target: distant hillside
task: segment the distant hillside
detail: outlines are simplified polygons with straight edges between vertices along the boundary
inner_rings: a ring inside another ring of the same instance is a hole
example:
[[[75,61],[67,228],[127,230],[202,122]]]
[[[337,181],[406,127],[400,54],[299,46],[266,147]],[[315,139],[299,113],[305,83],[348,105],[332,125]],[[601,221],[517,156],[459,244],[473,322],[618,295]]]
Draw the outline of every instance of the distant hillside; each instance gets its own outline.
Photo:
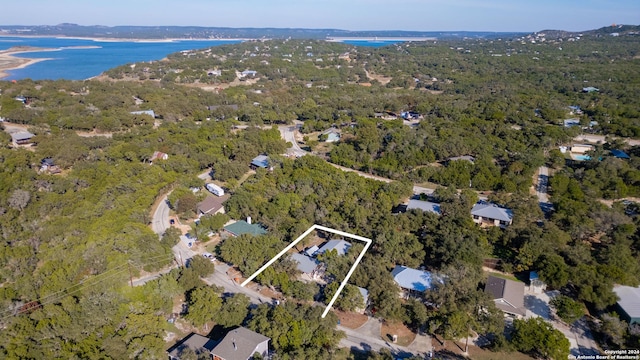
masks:
[[[0,25],[0,34],[9,35],[52,36],[85,37],[154,39],[183,38],[250,38],[254,39],[265,38],[294,38],[323,39],[329,37],[433,37],[441,39],[446,38],[481,38],[510,37],[522,35],[525,33],[474,32],[463,31],[457,32],[442,32],[438,31],[432,32],[391,30],[387,31],[352,31],[336,29],[308,29],[286,28],[234,28],[212,27],[158,26],[118,26],[114,27],[98,26],[84,26],[66,23],[57,25],[23,26],[6,26]]]
[[[640,35],[640,25],[613,25],[611,26],[603,27],[598,29],[576,32],[572,32],[561,30],[544,30],[534,33],[537,34],[544,33],[547,37],[552,38],[566,38],[580,36],[596,36],[616,34],[621,35]]]

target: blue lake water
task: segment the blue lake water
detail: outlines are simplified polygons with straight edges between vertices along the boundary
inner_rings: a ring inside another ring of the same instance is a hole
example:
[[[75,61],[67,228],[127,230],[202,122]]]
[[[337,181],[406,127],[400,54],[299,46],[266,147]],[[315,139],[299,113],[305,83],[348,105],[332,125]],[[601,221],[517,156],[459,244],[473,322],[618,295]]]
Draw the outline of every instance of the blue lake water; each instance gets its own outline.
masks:
[[[5,50],[15,46],[27,46],[60,49],[56,51],[34,52],[19,54],[15,56],[29,58],[45,58],[53,60],[42,61],[25,68],[7,71],[9,75],[1,80],[17,80],[29,78],[34,80],[55,79],[81,80],[96,76],[107,70],[124,64],[144,61],[159,60],[165,57],[169,54],[185,50],[206,48],[219,45],[239,43],[241,40],[179,40],[168,42],[150,41],[146,42],[98,40],[47,37],[41,38],[11,37],[0,37],[0,50]],[[376,41],[348,40],[343,43],[359,46],[372,47],[379,47],[393,44],[399,41]],[[75,47],[92,47],[90,48],[73,48]]]
[[[32,52],[15,55],[19,57],[32,58],[48,58],[53,60],[42,61],[25,68],[7,71],[9,75],[1,80],[16,80],[30,78],[34,80],[54,79],[81,80],[96,76],[107,70],[124,64],[143,61],[159,60],[172,53],[184,50],[205,48],[218,45],[239,43],[241,40],[183,40],[168,42],[107,41],[63,38],[35,38],[13,37],[0,37],[0,50],[5,50],[15,46],[28,46],[59,49],[58,51]],[[73,48],[79,46],[92,48]]]

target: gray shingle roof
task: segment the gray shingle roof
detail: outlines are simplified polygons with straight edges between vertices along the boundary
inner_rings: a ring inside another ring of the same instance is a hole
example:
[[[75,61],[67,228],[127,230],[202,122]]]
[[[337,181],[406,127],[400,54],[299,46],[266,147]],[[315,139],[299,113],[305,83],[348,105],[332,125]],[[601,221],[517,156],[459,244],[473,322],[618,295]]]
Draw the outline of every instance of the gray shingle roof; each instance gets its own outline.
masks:
[[[409,203],[407,206],[407,210],[418,209],[427,212],[431,212],[440,215],[441,213],[440,208],[440,204],[427,201],[425,201],[414,199],[410,199]]]
[[[403,266],[397,265],[391,273],[396,283],[403,288],[422,292],[432,288],[433,284],[433,275],[429,272],[410,268]]]
[[[640,318],[640,287],[620,286],[616,286],[613,290],[620,299],[617,304],[632,318]]]
[[[214,356],[218,356],[226,360],[245,360],[250,358],[254,353],[258,345],[265,341],[271,340],[269,338],[243,327],[240,327],[229,332],[223,339],[211,352]]]
[[[513,212],[509,209],[499,207],[495,204],[484,202],[480,202],[475,204],[470,213],[475,216],[479,216],[485,218],[494,219],[508,222],[512,220],[513,216]]]
[[[497,307],[501,310],[509,313],[513,313],[521,315],[526,315],[526,309],[524,305],[524,283],[493,276],[489,276],[484,291],[492,296]]]
[[[197,353],[205,352],[210,352],[215,346],[216,342],[209,338],[195,333],[191,333],[191,334],[175,345],[168,350],[169,356],[173,358],[180,358],[181,353],[184,349],[188,348],[192,350]]]
[[[291,259],[297,262],[297,269],[302,272],[308,274],[312,273],[319,265],[317,261],[305,255],[299,253],[295,253],[291,255]]]
[[[336,249],[335,250],[337,251],[338,255],[345,255],[351,246],[351,244],[343,240],[330,240],[319,249],[318,253],[322,253]]]
[[[35,136],[35,135],[27,131],[20,131],[11,134],[13,141],[21,141],[28,140]]]

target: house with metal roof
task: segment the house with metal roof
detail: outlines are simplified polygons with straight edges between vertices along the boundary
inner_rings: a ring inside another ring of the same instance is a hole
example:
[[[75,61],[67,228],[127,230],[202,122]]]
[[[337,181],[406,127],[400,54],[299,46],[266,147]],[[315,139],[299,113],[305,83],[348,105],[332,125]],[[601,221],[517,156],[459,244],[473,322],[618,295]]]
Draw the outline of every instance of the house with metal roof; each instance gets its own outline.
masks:
[[[330,240],[321,247],[318,251],[319,254],[322,254],[328,251],[335,250],[336,250],[338,255],[345,255],[348,251],[351,246],[352,246],[350,243],[343,240]]]
[[[524,283],[508,279],[501,278],[491,275],[490,275],[485,286],[485,293],[490,294],[492,297],[497,308],[509,315],[517,317],[524,317],[526,314],[526,309],[524,305],[524,293],[525,287]]]
[[[304,254],[294,253],[290,257],[296,264],[296,268],[301,272],[304,279],[313,281],[318,280],[322,277],[322,267],[321,263],[314,259]]]
[[[262,235],[266,234],[267,232],[263,227],[257,224],[252,224],[244,220],[240,220],[228,225],[223,228],[224,231],[230,235],[236,237],[247,234],[255,236]]]
[[[620,159],[630,159],[630,157],[628,154],[621,150],[617,149],[614,149],[610,151],[612,156],[613,156]]]
[[[253,159],[250,165],[253,169],[257,168],[261,168],[268,169],[269,167],[269,161],[268,156],[264,155],[259,155]]]
[[[407,298],[413,295],[420,294],[433,288],[433,282],[434,278],[433,274],[427,271],[419,270],[398,265],[392,270],[391,274],[395,282],[402,290],[399,295],[403,298]]]
[[[471,214],[475,223],[486,226],[496,226],[505,227],[511,225],[513,217],[513,212],[509,209],[503,208],[496,205],[496,204],[480,201],[474,205],[471,211]]]
[[[135,115],[146,115],[150,116],[155,119],[156,117],[156,115],[154,111],[152,110],[143,110],[139,111],[134,111],[130,112],[130,114]]]
[[[410,199],[410,200],[407,206],[407,211],[416,209],[421,211],[434,213],[441,216],[440,205],[441,204],[432,202],[415,199]]]
[[[630,325],[636,323],[640,323],[640,287],[620,286],[615,286],[613,290],[619,298],[617,302],[617,311],[620,315],[621,319],[627,321]]]
[[[25,145],[31,143],[31,140],[35,135],[27,131],[19,131],[17,132],[11,133],[12,140],[15,145]]]

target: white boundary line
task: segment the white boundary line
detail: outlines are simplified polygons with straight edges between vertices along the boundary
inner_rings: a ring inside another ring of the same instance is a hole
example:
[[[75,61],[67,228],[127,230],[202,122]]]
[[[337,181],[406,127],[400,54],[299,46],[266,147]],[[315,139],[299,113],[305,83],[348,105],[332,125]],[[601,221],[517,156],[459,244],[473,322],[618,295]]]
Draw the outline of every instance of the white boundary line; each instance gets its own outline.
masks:
[[[242,283],[241,288],[246,285],[267,268],[285,254],[309,234],[315,230],[321,230],[357,240],[365,242],[365,246],[352,266],[324,311],[321,317],[323,318],[326,316],[341,292],[346,285],[349,279],[355,270],[357,266],[372,243],[371,239],[337,230],[319,225],[315,224],[307,230],[279,253],[265,264]]]

